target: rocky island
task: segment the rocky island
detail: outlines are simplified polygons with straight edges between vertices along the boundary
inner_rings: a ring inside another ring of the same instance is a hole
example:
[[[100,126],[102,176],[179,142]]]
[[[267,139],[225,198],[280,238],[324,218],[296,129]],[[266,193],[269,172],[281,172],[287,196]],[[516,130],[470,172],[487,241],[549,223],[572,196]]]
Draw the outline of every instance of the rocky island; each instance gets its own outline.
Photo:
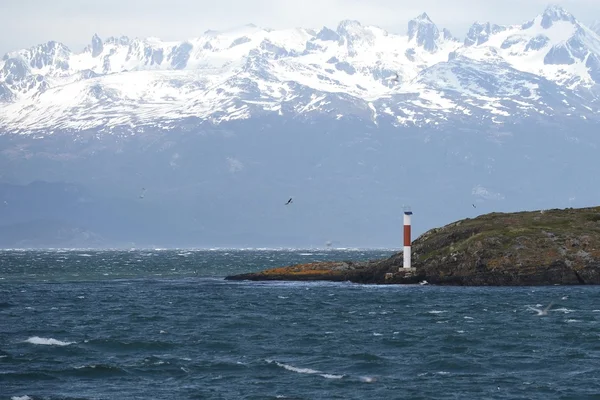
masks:
[[[386,259],[360,262],[345,261],[302,264],[270,269],[260,272],[229,276],[227,280],[347,281],[369,284],[416,284],[424,282],[441,285],[567,285],[600,284],[600,207],[575,209],[571,208],[509,213],[490,213],[471,219],[464,219],[439,228],[431,229],[412,242],[412,270],[403,272],[403,254],[398,253]]]

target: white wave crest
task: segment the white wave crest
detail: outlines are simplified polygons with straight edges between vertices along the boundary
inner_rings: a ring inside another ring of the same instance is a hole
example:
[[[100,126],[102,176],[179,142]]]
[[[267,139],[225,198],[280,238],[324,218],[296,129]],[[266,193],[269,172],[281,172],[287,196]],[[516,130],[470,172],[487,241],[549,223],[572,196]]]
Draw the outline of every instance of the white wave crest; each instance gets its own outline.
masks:
[[[58,340],[51,338],[43,338],[36,336],[27,339],[25,342],[32,344],[41,345],[48,345],[65,346],[75,343],[73,342],[66,342]]]
[[[316,370],[308,368],[301,368],[271,360],[265,360],[269,363],[274,363],[278,366],[290,371],[298,373],[309,374],[316,374],[324,378],[329,379],[340,379],[344,377],[344,375],[328,374],[321,371]]]
[[[343,375],[325,374],[320,374],[320,376],[321,376],[328,379],[341,379],[345,376]]]
[[[377,381],[378,380],[374,377],[368,376],[361,376],[359,377],[360,381],[367,383],[372,383]]]
[[[312,374],[319,374],[320,372],[321,371],[311,369],[309,368],[300,368],[285,364],[277,362],[275,364],[287,370],[299,373]]]

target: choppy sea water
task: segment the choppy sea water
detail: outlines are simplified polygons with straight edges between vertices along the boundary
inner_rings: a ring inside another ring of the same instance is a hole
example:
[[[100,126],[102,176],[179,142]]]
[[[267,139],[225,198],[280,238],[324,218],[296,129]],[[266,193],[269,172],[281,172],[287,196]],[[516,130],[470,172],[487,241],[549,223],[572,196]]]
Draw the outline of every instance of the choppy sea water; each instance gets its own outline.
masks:
[[[229,282],[223,276],[300,262],[330,259],[369,259],[389,256],[387,251],[157,251],[81,251],[0,251],[0,399],[423,399],[600,399],[600,287],[508,287],[364,286],[346,283]],[[543,309],[552,302],[547,315],[539,315],[535,309]]]

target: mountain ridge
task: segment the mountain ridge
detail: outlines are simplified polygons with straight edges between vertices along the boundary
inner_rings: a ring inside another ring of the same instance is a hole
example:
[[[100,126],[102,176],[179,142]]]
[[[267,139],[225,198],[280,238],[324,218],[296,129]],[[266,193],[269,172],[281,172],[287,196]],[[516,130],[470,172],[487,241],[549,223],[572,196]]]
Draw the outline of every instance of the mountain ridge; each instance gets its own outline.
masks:
[[[392,34],[380,28],[349,20],[341,21],[335,30],[325,27],[318,31],[301,28],[272,30],[250,25],[224,32],[208,31],[199,37],[176,43],[153,38],[111,37],[103,41],[97,34],[82,52],[74,53],[67,46],[54,41],[6,54],[0,62],[0,133],[50,133],[57,130],[83,131],[89,128],[108,133],[118,127],[135,132],[150,128],[174,129],[189,118],[218,125],[224,122],[252,118],[267,114],[311,119],[321,115],[334,120],[359,115],[368,125],[388,124],[392,126],[435,126],[466,118],[488,124],[501,124],[522,118],[541,117],[596,119],[599,110],[600,56],[600,36],[561,7],[548,6],[543,13],[520,25],[502,26],[489,23],[474,23],[463,42],[454,38],[448,30],[440,30],[425,12],[409,22],[407,35]],[[398,83],[389,80],[397,72]]]

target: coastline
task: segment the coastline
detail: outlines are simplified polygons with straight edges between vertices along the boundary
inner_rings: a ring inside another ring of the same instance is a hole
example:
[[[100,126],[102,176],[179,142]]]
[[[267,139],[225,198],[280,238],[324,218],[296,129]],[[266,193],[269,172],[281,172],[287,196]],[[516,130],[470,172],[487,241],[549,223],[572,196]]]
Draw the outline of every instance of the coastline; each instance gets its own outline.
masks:
[[[576,209],[559,209],[509,213],[493,213],[482,215],[476,218],[457,221],[440,228],[431,229],[412,242],[412,269],[403,268],[403,253],[399,252],[386,259],[362,262],[342,261],[329,261],[278,267],[257,272],[227,276],[227,280],[273,281],[347,281],[365,284],[418,284],[423,282],[438,285],[492,286],[583,285],[600,285],[600,206]]]

